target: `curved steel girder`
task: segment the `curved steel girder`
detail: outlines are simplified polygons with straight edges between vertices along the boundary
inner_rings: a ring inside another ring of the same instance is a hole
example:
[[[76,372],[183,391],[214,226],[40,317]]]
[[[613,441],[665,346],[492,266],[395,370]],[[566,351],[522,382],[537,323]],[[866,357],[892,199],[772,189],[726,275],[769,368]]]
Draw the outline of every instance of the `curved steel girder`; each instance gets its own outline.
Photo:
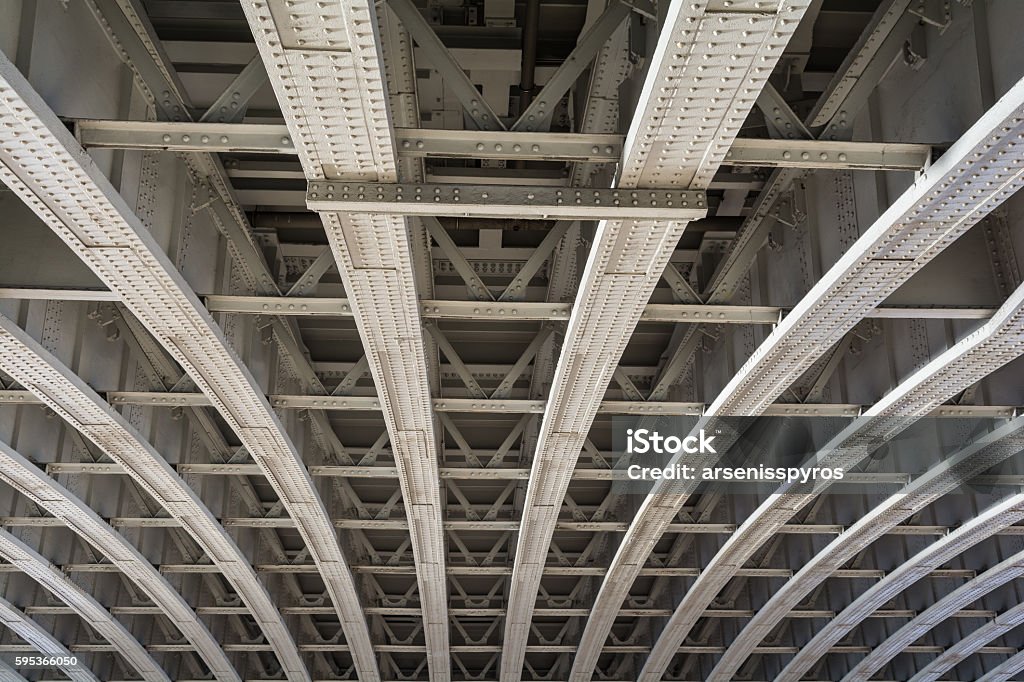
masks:
[[[0,621],[22,639],[29,643],[41,654],[71,660],[76,658],[64,645],[51,634],[7,600],[0,597]],[[58,666],[73,682],[99,682],[98,678],[89,670],[83,666]],[[18,676],[11,679],[24,679]]]
[[[910,645],[944,620],[989,593],[1024,574],[1024,552],[1018,552],[966,583],[927,608],[876,647],[843,678],[843,682],[856,680],[867,681],[880,669],[906,649]],[[1024,616],[1024,605],[1017,605],[966,636],[925,666],[912,678],[911,682],[933,681],[983,646],[1021,623]]]
[[[737,373],[707,411],[707,418],[730,415],[758,415],[848,330],[920,268],[1024,184],[1024,172],[1016,154],[1005,154],[1019,146],[1018,136],[1024,129],[1024,80],[1015,86],[902,196],[867,231],[803,299]],[[735,533],[688,590],[650,654],[641,673],[642,682],[659,681],[678,646],[707,607],[747,558],[771,537],[773,528],[789,519],[812,496],[773,496]],[[622,540],[599,591],[588,628],[599,619],[610,624],[654,546],[693,490],[694,483],[661,481],[645,499]],[[967,376],[981,377],[1008,360],[1001,351],[947,376],[928,377],[923,370],[869,411],[869,416],[906,415],[926,404],[937,405],[953,394]],[[905,400],[901,390],[917,390],[925,383],[931,383],[941,397],[917,396],[917,401]],[[601,639],[585,637],[580,651],[599,650],[609,630],[601,628]],[[859,458],[862,447],[854,443],[851,452],[837,452],[837,456]],[[942,362],[929,364],[928,371],[942,370]],[[981,330],[964,342],[976,343]],[[714,455],[708,455],[706,465],[712,465]],[[980,354],[973,351],[967,361]]]
[[[409,227],[402,217],[326,211],[320,215],[346,291],[383,410],[409,525],[431,682],[447,682],[451,677],[445,542],[438,469],[437,432],[432,411],[426,344],[423,335],[414,264],[416,253]],[[243,8],[272,83],[307,178],[395,182],[399,173],[389,112],[397,107],[417,106],[410,98],[413,77],[411,60],[390,75],[395,84],[408,78],[405,95],[390,102],[374,4],[365,0],[341,0],[285,2],[281,0],[245,0]]]
[[[20,454],[5,444],[0,442],[0,479],[27,497],[50,514],[63,520],[70,530],[78,534],[109,560],[162,610],[164,614],[182,633],[195,648],[215,677],[226,682],[240,682],[240,678],[220,645],[192,608],[167,580],[127,539],[108,524],[86,504]]]
[[[521,678],[533,611],[557,518],[575,465],[606,388],[647,303],[687,223],[676,221],[602,221],[598,226],[574,304],[538,436],[516,549],[504,634],[500,682],[516,682]],[[809,4],[806,0],[783,0],[761,13],[739,12],[710,3],[671,3],[625,143],[616,186],[623,188],[707,188],[757,96]],[[598,610],[589,621],[573,665],[571,680],[589,680],[614,616]],[[682,109],[666,110],[665,103],[684,95],[696,101]],[[715,91],[692,87],[710,76],[715,79]]]
[[[99,634],[104,637],[136,672],[147,682],[170,682],[170,679],[141,643],[100,603],[41,555],[8,531],[0,529],[0,556],[12,564],[70,607]]]
[[[24,386],[115,461],[180,523],[218,567],[256,618],[279,659],[301,663],[300,654],[277,608],[257,576],[250,562],[219,522],[196,494],[144,438],[83,381],[10,320],[0,315],[0,369]]]
[[[989,322],[915,372],[857,420],[835,437],[810,459],[817,466],[851,468],[915,421],[957,393],[1024,353],[1024,345],[1014,341],[1024,332],[1024,287],[1020,287]],[[823,489],[822,485],[804,487],[797,484],[787,484],[758,507],[712,559],[677,607],[643,667],[641,678],[659,679],[673,656],[673,649],[681,643],[709,603],[752,555]],[[737,639],[733,653],[723,658],[712,674],[711,680],[731,680],[750,652],[751,641],[766,633],[759,625]],[[764,611],[764,621],[779,615],[774,611]],[[861,526],[860,531],[871,533],[875,530]]]
[[[939,463],[878,505],[814,556],[784,585],[770,597],[732,642],[709,676],[711,680],[731,679],[765,636],[785,618],[809,594],[858,553],[894,527],[963,483],[1024,449],[1024,417],[1019,417],[981,438],[976,442]],[[875,671],[891,658],[888,654],[890,644],[909,632],[904,628],[884,644],[878,647],[857,667],[876,665]],[[916,636],[905,643],[916,640]]]
[[[322,576],[345,633],[362,682],[378,682],[379,672],[353,577],[323,503],[297,451],[252,376],[227,343],[216,324],[140,220],[15,67],[5,57],[0,60],[0,177],[67,243],[138,318],[207,395],[259,465],[297,527]],[[276,608],[268,600],[249,604],[269,639],[279,644],[278,658],[290,679],[308,682],[310,676]],[[250,565],[233,570],[245,581],[256,581]],[[203,525],[212,521],[202,513]]]
[[[1004,528],[1024,519],[1024,493],[1018,493],[990,507],[954,531],[938,540],[927,548],[905,561],[853,601],[847,608],[837,615],[806,644],[799,651],[775,679],[781,682],[798,682],[816,661],[826,654],[833,645],[887,602],[938,567]]]

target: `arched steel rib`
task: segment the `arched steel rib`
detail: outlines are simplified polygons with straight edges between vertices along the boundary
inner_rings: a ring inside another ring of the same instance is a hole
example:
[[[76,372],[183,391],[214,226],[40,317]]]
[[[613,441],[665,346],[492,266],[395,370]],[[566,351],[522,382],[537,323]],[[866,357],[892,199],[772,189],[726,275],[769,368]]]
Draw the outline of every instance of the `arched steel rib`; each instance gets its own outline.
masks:
[[[63,520],[68,527],[88,542],[120,569],[126,578],[132,581],[162,610],[164,614],[185,636],[202,658],[217,680],[237,682],[241,679],[217,640],[184,599],[166,579],[127,539],[108,524],[86,504],[20,454],[5,444],[0,442],[0,479],[27,497],[50,514]]]
[[[780,589],[774,592],[728,647],[709,677],[710,681],[731,679],[767,633],[771,632],[804,598],[859,552],[897,525],[944,495],[956,489],[960,484],[1024,449],[1024,417],[1019,417],[981,438],[976,442],[936,465],[878,505],[814,556]],[[881,645],[864,661],[881,660],[879,667],[884,664],[885,645]]]
[[[26,333],[5,317],[0,316],[0,369],[38,397],[113,459],[182,525],[217,566],[256,618],[268,641],[287,670],[303,669],[300,654],[278,610],[248,560],[210,511],[152,446],[135,431],[133,427],[86,384]],[[305,679],[301,672],[296,679]]]
[[[21,638],[34,647],[41,654],[61,658],[68,660],[77,658],[63,644],[52,635],[10,602],[0,597],[0,621]],[[74,682],[99,682],[97,677],[89,670],[83,666],[57,666]]]
[[[521,678],[534,607],[555,527],[572,472],[605,391],[640,316],[688,222],[680,221],[602,221],[598,226],[573,307],[536,444],[515,553],[500,666],[500,682],[516,682]],[[677,0],[671,3],[624,147],[616,185],[621,188],[706,188],[754,103],[756,97],[809,5],[805,0],[781,0],[764,4],[755,12],[716,3]],[[602,633],[594,646],[580,645],[572,678],[589,677],[612,619],[597,611],[586,627]],[[714,79],[715,89],[703,87],[706,79]]]
[[[760,414],[802,373],[872,309],[947,246],[1024,184],[1019,154],[1009,153],[1020,145],[1018,137],[1024,130],[1024,82],[1019,82],[1004,97],[876,221],[791,312],[746,363],[707,410],[708,417]],[[571,682],[586,682],[590,677],[594,657],[604,643],[609,627],[592,627],[595,622],[610,624],[654,546],[696,484],[661,481],[645,499],[620,544],[602,584],[580,648]],[[675,650],[704,610],[746,560],[771,536],[771,527],[791,517],[795,510],[774,498],[765,503],[712,560],[685,595],[651,653],[639,678],[644,682],[659,681]],[[892,393],[874,414],[904,413],[897,392]]]
[[[105,607],[40,554],[6,530],[0,529],[0,556],[30,577],[70,607],[99,634],[104,637],[136,672],[147,682],[171,682],[169,678],[145,648]]]
[[[918,370],[826,445],[812,459],[816,466],[849,468],[860,462],[884,442],[951,397],[1024,352],[1024,346],[1014,342],[1024,331],[1024,287],[1020,287],[989,322]],[[673,649],[679,646],[703,610],[748,559],[803,507],[815,498],[815,488],[796,485],[784,485],[757,508],[715,556],[682,599],[655,645],[640,676],[647,679],[659,678],[671,660]],[[761,621],[734,642],[734,651],[723,658],[710,677],[716,680],[733,679],[738,668],[750,653],[747,649],[757,644],[766,631]],[[763,622],[782,616],[774,608],[764,613]],[[803,580],[812,579],[823,566],[809,569]]]
[[[432,411],[427,355],[420,317],[413,249],[409,227],[403,217],[326,211],[320,214],[349,300],[384,413],[409,525],[431,682],[447,682],[451,677],[445,543],[437,451],[438,439]],[[244,0],[243,8],[287,123],[307,180],[329,179],[396,183],[398,172],[375,6],[367,0],[328,0],[324,1]]]
[[[843,682],[858,680],[867,681],[879,670],[927,632],[949,617],[987,594],[1024,574],[1024,552],[1018,552],[966,583],[927,608],[878,645],[843,678]],[[984,626],[969,634],[924,667],[912,678],[911,682],[934,681],[979,648],[1021,623],[1024,618],[1024,605],[1019,605],[1001,614]]]
[[[180,364],[211,401],[259,465],[295,524],[322,576],[345,633],[358,674],[363,682],[378,682],[379,672],[354,580],[323,503],[294,446],[252,376],[227,343],[219,328],[139,219],[16,68],[6,58],[0,57],[0,178],[82,258]],[[310,679],[278,612],[268,601],[253,612],[270,638],[282,645],[278,653],[283,667],[293,680]]]
[[[804,645],[776,678],[780,682],[798,682],[816,661],[827,653],[830,647],[887,602],[935,569],[1006,527],[1024,519],[1024,493],[1018,493],[994,505],[901,564],[862,594],[815,635],[810,642]]]

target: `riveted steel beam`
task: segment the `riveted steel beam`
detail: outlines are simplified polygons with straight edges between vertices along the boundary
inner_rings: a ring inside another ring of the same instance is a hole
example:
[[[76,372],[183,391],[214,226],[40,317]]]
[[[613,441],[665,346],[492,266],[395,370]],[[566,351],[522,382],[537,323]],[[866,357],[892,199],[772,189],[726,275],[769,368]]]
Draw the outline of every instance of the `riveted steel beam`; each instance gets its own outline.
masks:
[[[504,301],[490,302],[447,300],[421,300],[421,315],[424,319],[515,320],[559,321],[569,319],[572,304],[528,301]],[[259,315],[351,317],[354,313],[347,297],[208,295],[203,297],[209,311]],[[778,324],[790,309],[771,306],[693,304],[646,304],[640,322],[700,322],[706,324]],[[867,313],[867,318],[902,319],[937,319],[982,320],[990,318],[997,308],[990,307],[903,306],[881,306]],[[94,301],[114,301],[118,298],[114,292],[72,289],[0,288],[0,299]]]
[[[439,439],[430,405],[431,385],[429,348],[424,339],[417,297],[418,283],[424,282],[413,269],[418,259],[417,233],[401,217],[374,210],[360,212],[349,207],[342,211],[322,210],[320,217],[351,304],[367,362],[379,398],[393,452],[399,464],[401,494],[410,523],[410,548],[418,569],[417,582],[430,682],[448,682],[451,677],[443,528],[441,522],[437,448]],[[331,0],[293,3],[282,0],[244,0],[242,8],[295,141],[304,176],[319,185],[322,178],[391,184],[399,178],[399,160],[395,152],[392,122],[409,114],[390,110],[388,76],[379,38],[379,23],[375,4],[366,0]],[[397,0],[389,5],[421,48],[426,49],[442,68],[448,67],[447,78],[481,128],[502,127],[462,70],[446,61],[451,57],[412,2]],[[356,666],[360,679],[378,680],[380,669],[369,648],[368,633],[363,639]],[[412,60],[406,60],[403,76],[411,76]],[[364,623],[364,615],[352,614]],[[333,538],[334,530],[323,532]]]
[[[200,122],[232,123],[243,120],[249,101],[263,85],[267,83],[267,72],[260,58],[257,54],[242,70],[200,118]]]
[[[1018,552],[990,568],[973,580],[957,588],[915,616],[875,648],[843,677],[843,682],[870,679],[875,672],[946,619],[1000,587],[1024,575],[1024,553]],[[1000,614],[994,613],[986,617],[989,622],[968,634],[918,671],[911,682],[933,682],[957,664],[997,637],[1020,624],[1024,605],[1019,604]]]
[[[581,189],[507,185],[399,184],[337,181],[308,183],[307,206],[314,211],[364,212],[387,215],[452,216],[503,218],[514,214],[526,219],[606,219],[629,220],[656,219],[689,221],[704,217],[707,213],[706,196],[703,191],[681,190]]]
[[[12,564],[70,607],[101,636],[107,641],[111,650],[120,654],[134,671],[148,682],[170,682],[170,678],[139,641],[101,604],[86,590],[74,582],[47,559],[9,532],[0,529],[0,556]],[[235,674],[228,679],[239,679]],[[63,519],[56,519],[63,525]]]
[[[419,46],[433,67],[439,71],[446,84],[460,101],[466,113],[480,130],[503,130],[505,127],[499,116],[493,111],[466,73],[438,37],[412,0],[387,0],[387,4],[399,18],[406,30]]]
[[[615,162],[621,157],[624,140],[622,135],[604,134],[447,130],[438,129],[396,128],[394,132],[398,155],[406,157],[560,161],[575,162]],[[75,119],[75,136],[85,148],[160,150],[180,152],[243,152],[273,154],[296,154],[296,149],[287,126],[276,124],[238,124],[205,122],[123,121]],[[920,171],[928,165],[933,147],[922,144],[738,138],[733,143],[724,161],[725,165],[819,169],[851,169],[897,171]]]
[[[279,153],[295,154],[296,150],[287,126],[275,124],[244,124],[201,122],[172,122],[85,120],[76,120],[74,127],[75,137],[84,148],[94,148],[152,150],[163,150],[179,152],[206,152]]]
[[[820,280],[731,379],[705,413],[708,418],[720,416],[756,416],[779,397],[819,357],[905,281],[1024,184],[1024,171],[1018,151],[1024,123],[1024,81],[1018,83],[909,188]],[[653,648],[639,675],[640,682],[660,681],[674,654],[673,647],[683,641],[710,602],[729,582],[731,571],[771,536],[770,524],[801,507],[776,495],[755,513],[765,521],[750,520],[745,527],[750,537],[733,536],[686,594]],[[624,536],[595,602],[595,617],[589,621],[583,638],[591,649],[606,638],[614,614],[634,582],[636,568],[657,542],[661,527],[670,521],[694,490],[687,482],[661,483],[644,499],[629,531]],[[974,365],[966,367],[961,357],[946,354],[949,367],[939,366],[935,377],[919,373],[900,386],[915,398],[902,405],[895,402],[895,391],[866,414],[917,410],[921,417],[949,398],[944,391],[968,376],[980,378],[1016,355],[1009,341],[1016,332],[1019,298],[1015,297],[964,345],[953,347],[977,359]],[[923,387],[947,370],[941,389],[928,393]],[[992,342],[992,354],[985,358],[972,344]],[[588,678],[592,655],[586,668],[575,662],[580,682]],[[994,352],[999,342],[1007,342],[1003,352]]]
[[[379,399],[372,396],[284,395],[274,394],[267,398],[276,409],[314,409],[326,411],[378,411],[382,408]],[[544,401],[528,399],[439,398],[431,401],[432,408],[439,412],[466,413],[500,413],[513,414],[544,413]],[[605,400],[598,405],[598,413],[612,415],[645,415],[698,416],[706,412],[707,404],[690,402]],[[141,405],[153,407],[209,407],[214,405],[205,394],[192,392],[128,391],[109,391],[105,395],[112,405]],[[863,413],[869,407],[855,404],[816,403],[812,404],[788,403],[777,403],[767,407],[761,414],[765,416],[820,417],[853,417]],[[1024,410],[1021,406],[1003,405],[941,405],[929,411],[927,416],[955,418],[1009,418]],[[42,405],[46,402],[23,389],[0,390],[0,405]]]
[[[932,150],[930,145],[862,142],[741,139],[736,141],[726,155],[724,164],[738,166],[819,169],[846,169],[903,171],[922,171],[930,163]]]
[[[471,520],[449,519],[443,523],[444,529],[459,532],[475,531],[502,532],[518,529],[518,522],[507,520]],[[400,518],[386,519],[341,518],[332,520],[335,527],[341,529],[386,530],[409,530],[409,521]],[[624,531],[628,526],[628,521],[583,521],[557,520],[554,531],[603,533]],[[219,520],[225,527],[242,528],[296,528],[296,521],[287,517],[224,517]],[[667,526],[666,534],[730,535],[736,533],[736,524],[708,523],[677,523]],[[118,528],[176,528],[181,526],[179,520],[169,517],[114,517],[109,519],[109,525]],[[794,523],[781,525],[775,532],[786,535],[841,535],[846,527],[836,524]],[[68,524],[61,518],[42,516],[0,516],[0,526],[7,527],[63,528]],[[947,525],[890,525],[878,535],[923,536],[945,536],[953,529]],[[996,529],[993,533],[1004,536],[1024,536],[1024,526],[1011,526]],[[115,563],[109,570],[122,570]]]
[[[784,682],[797,682],[817,660],[828,653],[831,647],[862,622],[875,606],[888,602],[924,576],[931,567],[946,563],[983,540],[993,536],[1001,529],[1024,518],[1024,492],[1010,496],[982,511],[958,528],[907,559],[885,577],[860,595],[838,615],[821,628],[810,641],[800,648],[775,679]],[[1019,624],[1024,617],[1024,609],[1017,609],[1009,616]],[[937,647],[936,654],[942,654],[947,647]],[[981,652],[988,647],[980,646],[974,651]],[[908,645],[903,651],[912,651],[912,645]],[[1022,557],[1018,554],[1016,558],[1019,563]]]

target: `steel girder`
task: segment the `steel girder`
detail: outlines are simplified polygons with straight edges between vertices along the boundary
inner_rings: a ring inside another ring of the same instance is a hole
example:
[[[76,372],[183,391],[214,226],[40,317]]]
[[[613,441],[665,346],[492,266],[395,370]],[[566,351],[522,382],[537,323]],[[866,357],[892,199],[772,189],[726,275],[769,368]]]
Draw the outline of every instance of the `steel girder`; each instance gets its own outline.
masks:
[[[994,590],[1024,575],[1024,553],[1018,552],[984,572],[928,607],[877,646],[843,678],[843,682],[858,680],[867,681],[882,667],[922,636],[965,606],[975,602]],[[989,623],[974,631],[925,666],[912,678],[913,682],[932,682],[982,646],[1020,624],[1023,605],[1017,605],[1006,612],[993,616]]]
[[[450,679],[449,640],[444,538],[437,469],[437,436],[430,404],[428,365],[419,312],[412,240],[405,219],[391,216],[326,211],[320,214],[346,289],[384,411],[410,525],[431,681],[444,682]],[[250,0],[242,5],[276,93],[308,180],[397,181],[398,172],[375,7],[364,0],[307,1],[293,2]]]
[[[954,531],[905,561],[882,580],[874,584],[824,627],[806,644],[799,648],[798,652],[775,679],[785,682],[798,682],[815,662],[827,653],[832,644],[838,641],[877,609],[933,570],[987,538],[1000,529],[1024,518],[1024,493],[1017,493],[986,509]],[[1024,620],[1024,610],[1015,610],[1013,616],[1018,623]]]
[[[420,299],[422,319],[563,321],[569,318],[572,304],[516,300],[510,293],[494,301],[473,301]],[[278,296],[254,296],[211,294],[202,296],[208,311],[256,315],[272,315],[282,317],[353,317],[352,309],[348,298],[292,295]],[[776,325],[788,313],[789,308],[774,306],[695,304],[682,303],[647,303],[641,315],[641,322],[697,322],[710,325],[736,324],[745,325]],[[987,320],[995,311],[995,307],[895,306],[879,306],[865,316],[874,319],[936,319]],[[13,288],[0,287],[0,299],[43,300],[117,301],[116,293],[96,290],[64,289]]]
[[[781,588],[774,593],[734,639],[710,675],[710,680],[727,680],[736,674],[755,646],[809,594],[861,551],[894,527],[960,485],[1024,449],[1024,418],[1016,418],[935,466],[899,491],[887,498],[813,557]],[[897,652],[893,648],[914,630],[908,625],[890,640],[876,648],[856,669],[876,671]],[[923,622],[936,622],[929,614],[926,621],[913,621],[916,629]],[[919,630],[906,644],[916,640],[924,632]]]
[[[96,273],[194,379],[255,458],[291,516],[300,520],[299,531],[321,571],[353,652],[357,670],[372,681],[378,675],[367,629],[351,574],[323,504],[292,443],[249,372],[231,350],[217,326],[147,230],[29,84],[6,58],[0,58],[0,97],[3,101],[0,146],[3,150],[0,176]],[[267,599],[253,613],[279,644],[282,666],[292,679],[309,680],[308,674],[271,602]]]
[[[235,528],[295,528],[295,520],[279,517],[226,517],[218,519],[224,526]],[[119,528],[180,528],[180,523],[176,518],[143,516],[110,517],[110,525]],[[333,521],[338,529],[406,530],[409,526],[404,519],[354,519],[340,518]],[[474,519],[453,519],[444,522],[445,529],[455,531],[507,531],[516,529],[515,521],[482,521]],[[666,532],[678,534],[733,535],[738,528],[732,524],[700,523],[673,523]],[[558,521],[555,531],[605,533],[625,530],[627,522]],[[791,523],[778,527],[775,533],[793,535],[841,535],[843,527],[837,524]],[[949,532],[950,527],[943,525],[892,524],[880,531],[879,535],[889,534],[903,536],[935,536]],[[33,516],[0,516],[0,522],[6,527],[64,527],[65,523],[61,517]],[[999,533],[1010,536],[1024,535],[1021,528],[1013,527]],[[314,565],[296,564],[295,572],[310,572]],[[262,564],[258,570],[265,570]],[[376,608],[368,607],[371,612]]]
[[[92,10],[119,55],[136,76],[136,82],[164,121],[145,121],[139,125],[194,125],[193,107],[142,6],[135,0],[90,0]],[[277,295],[281,293],[261,251],[220,159],[207,148],[179,154],[197,181],[209,187],[211,200],[206,206],[211,218],[224,237],[227,248],[245,291],[265,295]],[[273,330],[281,356],[291,365],[299,381],[313,394],[326,393],[306,358],[297,326],[293,320],[271,316]],[[204,121],[224,109],[240,106],[268,78],[262,60],[257,54],[200,121]],[[315,436],[329,457],[344,455],[344,449],[322,410],[308,410]],[[300,297],[308,284],[302,280],[315,274],[310,271],[286,293]],[[284,548],[276,535],[265,535],[270,548],[279,555],[284,556]],[[315,276],[319,277],[334,261],[328,257]],[[297,594],[302,590],[293,580],[292,591]],[[240,484],[251,491],[248,480]],[[232,101],[227,107],[222,106],[226,98]],[[232,116],[238,116],[240,112],[234,109]],[[204,415],[195,414],[202,421]]]
[[[51,634],[7,600],[0,597],[0,621],[13,632],[30,644],[32,649],[44,655],[58,657],[67,660],[74,660],[74,656],[64,645]],[[98,678],[84,666],[58,666],[74,682],[99,682]],[[14,680],[25,680],[15,673],[12,675],[4,672],[8,678]]]
[[[1020,82],[897,200],[810,291],[741,368],[706,411],[706,417],[759,414],[854,325],[926,263],[1024,184],[1024,171],[1019,154],[1012,153],[1020,144],[1017,136],[1024,127],[1024,82]],[[618,549],[597,598],[589,626],[602,618],[610,623],[651,549],[692,491],[689,482],[657,485],[644,501]],[[736,542],[723,548],[684,597],[674,619],[644,667],[643,680],[658,680],[671,659],[672,643],[683,641],[702,611],[730,578],[736,551],[748,556],[760,545],[737,534]],[[897,390],[873,409],[901,413]],[[756,517],[743,527],[764,540],[763,526]],[[919,398],[918,410],[927,401],[931,409],[945,401]],[[949,387],[963,380],[951,372],[945,379]],[[920,381],[904,382],[908,390],[920,386]],[[984,363],[989,371],[1002,363]],[[943,385],[935,395],[948,396]],[[598,641],[604,641],[606,628]]]
[[[600,223],[583,273],[538,437],[517,545],[501,665],[501,682],[514,682],[520,678],[533,608],[548,552],[551,535],[576,461],[600,401],[631,334],[686,224],[678,222],[604,222]],[[751,14],[739,5],[725,9],[708,3],[671,3],[625,144],[616,185],[621,188],[707,187],[730,146],[809,3],[780,1]],[[570,679],[589,679],[614,616],[596,611],[587,624]]]
[[[448,576],[511,576],[511,569],[504,566],[447,566]],[[415,575],[415,566],[360,565],[353,567],[353,571],[362,574],[397,575]],[[696,577],[700,570],[693,567],[660,567],[643,569],[641,575],[652,577]],[[317,568],[312,564],[272,564],[256,566],[259,572],[272,573],[315,574]],[[219,571],[215,564],[163,564],[160,569],[167,573],[183,573],[192,574],[215,573]],[[573,567],[557,566],[550,569],[550,575],[565,577],[598,576],[604,574],[600,567]],[[793,573],[789,569],[767,568],[752,568],[739,570],[738,577],[781,578],[791,578]],[[840,569],[833,577],[844,579],[877,579],[886,576],[886,571],[877,569]],[[108,572],[115,570],[108,564],[69,564],[61,567],[68,572]],[[977,572],[967,569],[939,570],[931,575],[936,579],[963,578],[972,579]],[[40,517],[21,517],[28,525],[39,526],[47,524],[36,523]],[[296,613],[309,607],[288,607],[287,613]],[[1020,535],[1020,531],[1014,531],[1013,535]],[[1019,483],[1011,487],[1020,487]],[[29,519],[35,520],[29,525]]]
[[[151,445],[89,387],[23,331],[5,318],[0,318],[0,369],[23,385],[28,387],[52,409],[113,459],[186,529],[229,581],[252,612],[279,659],[301,666],[301,658],[284,622],[248,560],[210,511]]]
[[[604,222],[599,224],[570,320],[538,437],[515,556],[501,667],[501,682],[519,681],[536,595],[547,557],[551,537],[574,466],[607,384],[686,224],[678,222]],[[706,188],[756,99],[756,92],[767,79],[809,3],[780,1],[754,15],[742,11],[717,9],[705,4],[672,3],[625,144],[617,185],[622,188],[681,187]],[[589,678],[612,619],[595,611],[573,664],[572,680]],[[735,36],[737,47],[722,40],[721,35]]]
[[[38,506],[59,519],[71,530],[79,535],[100,552],[158,606],[158,612],[166,616],[192,644],[217,679],[237,682],[241,679],[216,639],[177,590],[168,581],[130,542],[103,520],[85,503],[27,459],[4,443],[0,443],[0,479],[30,499]]]
[[[918,18],[906,12],[911,0],[885,0],[862,33],[831,82],[815,105],[815,110],[826,112],[820,117],[811,117],[808,122],[823,140],[844,140],[850,136],[853,122],[883,75],[903,49],[904,41],[918,23]],[[775,223],[774,213],[779,203],[800,176],[800,172],[789,168],[779,168],[769,177],[721,263],[716,269],[711,281],[703,295],[707,303],[722,304],[731,300],[767,239],[769,230]],[[701,339],[700,329],[692,326],[671,348],[668,361],[651,397],[666,393],[687,369]]]
[[[120,654],[131,667],[147,682],[170,682],[170,679],[141,643],[93,597],[40,554],[6,530],[0,530],[0,556],[38,583],[60,600],[69,606],[86,622],[109,643],[113,650]]]
[[[467,131],[394,128],[399,157],[571,161],[604,163],[617,162],[621,157],[624,138],[618,135],[572,133]],[[239,124],[101,120],[79,119],[75,121],[75,136],[84,148],[155,150],[182,152],[232,152],[278,154],[295,154],[295,148],[288,126],[277,124]],[[737,138],[725,157],[729,165],[737,166],[920,171],[930,162],[930,145],[865,142]]]

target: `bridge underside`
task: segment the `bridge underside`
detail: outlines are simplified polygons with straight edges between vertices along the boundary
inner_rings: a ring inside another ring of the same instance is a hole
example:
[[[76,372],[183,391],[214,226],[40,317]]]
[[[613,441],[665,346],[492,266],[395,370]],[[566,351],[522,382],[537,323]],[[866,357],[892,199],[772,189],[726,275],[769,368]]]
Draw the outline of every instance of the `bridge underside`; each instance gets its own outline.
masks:
[[[1024,403],[1021,269],[1024,93],[1024,5],[1014,0],[5,0],[0,3],[0,588],[0,679],[621,682],[672,680],[1012,679],[1024,666],[1024,629],[1014,627],[1022,594],[1016,571],[1024,525],[1014,516],[1024,479],[1014,423]],[[832,437],[863,414],[916,421],[916,441],[878,430],[842,484],[777,513],[766,491],[738,494],[723,486],[645,496],[614,483],[623,426],[666,416],[749,416],[750,435],[797,416],[815,436],[801,446],[827,454]],[[911,455],[926,449],[950,458],[989,435],[1006,451],[977,469],[986,484],[966,491],[946,482],[903,505],[892,498],[932,472]],[[41,652],[79,662],[32,668],[14,660]]]

